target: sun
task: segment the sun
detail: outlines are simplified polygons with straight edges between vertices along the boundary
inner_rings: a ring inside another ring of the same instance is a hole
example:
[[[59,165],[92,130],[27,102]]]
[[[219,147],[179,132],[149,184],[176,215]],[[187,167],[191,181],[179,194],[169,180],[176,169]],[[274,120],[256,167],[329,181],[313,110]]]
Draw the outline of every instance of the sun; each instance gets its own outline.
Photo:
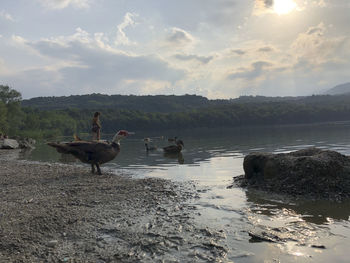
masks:
[[[281,15],[287,14],[296,9],[297,5],[293,0],[274,0],[274,2],[273,9],[276,14]]]

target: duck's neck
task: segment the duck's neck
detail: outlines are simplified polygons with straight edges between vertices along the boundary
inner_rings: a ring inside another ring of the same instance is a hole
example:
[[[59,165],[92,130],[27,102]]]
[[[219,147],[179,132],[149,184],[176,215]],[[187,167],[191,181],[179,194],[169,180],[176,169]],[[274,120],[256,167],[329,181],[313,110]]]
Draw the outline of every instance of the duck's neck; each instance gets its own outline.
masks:
[[[120,145],[120,140],[114,140],[116,141],[112,141],[112,146],[114,146],[117,147],[115,146],[119,147]]]

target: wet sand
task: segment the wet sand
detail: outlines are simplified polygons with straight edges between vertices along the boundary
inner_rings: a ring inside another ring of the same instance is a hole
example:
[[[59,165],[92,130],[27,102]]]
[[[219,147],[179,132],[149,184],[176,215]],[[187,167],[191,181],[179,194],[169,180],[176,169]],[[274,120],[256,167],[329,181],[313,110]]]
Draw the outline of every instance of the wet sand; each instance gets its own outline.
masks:
[[[204,229],[196,228],[192,221],[195,209],[187,202],[196,197],[195,186],[189,183],[179,184],[166,180],[149,178],[143,179],[133,179],[124,174],[117,175],[103,170],[104,175],[94,175],[89,172],[89,167],[85,166],[33,163],[6,158],[8,151],[0,151],[0,262],[160,262],[165,258],[167,262],[183,262],[198,257],[191,247],[202,245],[205,251],[202,256],[207,260],[225,256],[225,249],[215,245],[215,239],[221,238]]]

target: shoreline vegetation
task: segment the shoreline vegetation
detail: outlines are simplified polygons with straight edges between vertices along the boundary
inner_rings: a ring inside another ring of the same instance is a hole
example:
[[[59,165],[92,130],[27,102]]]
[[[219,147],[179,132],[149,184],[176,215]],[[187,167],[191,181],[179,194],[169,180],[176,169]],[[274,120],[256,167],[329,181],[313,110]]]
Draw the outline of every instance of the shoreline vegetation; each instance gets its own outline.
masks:
[[[316,95],[305,97],[280,97],[242,96],[236,99],[218,100],[210,100],[204,97],[193,95],[177,96],[173,95],[137,96],[92,94],[88,95],[75,95],[64,97],[42,97],[22,100],[20,93],[7,86],[0,85],[0,132],[13,136],[30,137],[35,139],[46,138],[55,138],[59,136],[71,136],[75,134],[81,134],[90,131],[90,120],[94,111],[101,111],[102,132],[106,134],[113,133],[117,130],[121,129],[151,131],[156,130],[207,128],[216,128],[220,127],[233,128],[242,128],[252,126],[294,125],[350,121],[350,94],[336,95]]]

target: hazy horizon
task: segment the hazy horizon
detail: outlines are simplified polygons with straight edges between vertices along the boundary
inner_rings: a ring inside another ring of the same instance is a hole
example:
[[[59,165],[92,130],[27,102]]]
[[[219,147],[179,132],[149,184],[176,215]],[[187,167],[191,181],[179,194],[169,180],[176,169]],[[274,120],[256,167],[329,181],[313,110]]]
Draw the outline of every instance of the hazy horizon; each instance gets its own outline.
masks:
[[[304,96],[317,94],[349,81],[350,65],[350,2],[346,0],[254,0],[250,1],[228,0],[208,0],[172,1],[152,0],[148,1],[102,0],[21,0],[17,1],[3,0],[0,5],[0,84],[9,86],[21,92],[24,99],[35,97],[79,95],[97,93],[109,95],[117,94],[128,95],[173,95],[194,94],[213,99],[225,99],[236,98],[242,95],[280,96]]]

